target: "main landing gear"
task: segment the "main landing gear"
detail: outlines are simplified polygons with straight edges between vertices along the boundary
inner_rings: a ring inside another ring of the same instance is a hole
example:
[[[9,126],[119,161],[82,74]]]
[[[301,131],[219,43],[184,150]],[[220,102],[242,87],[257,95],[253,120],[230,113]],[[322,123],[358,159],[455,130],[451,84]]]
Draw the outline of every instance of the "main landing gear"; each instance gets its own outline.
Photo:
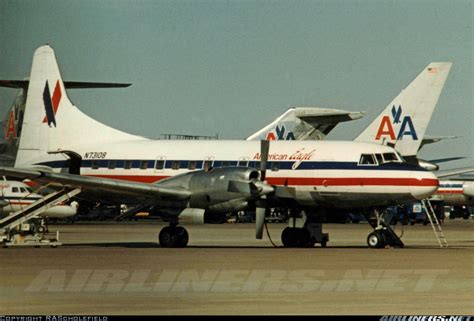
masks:
[[[368,219],[369,223],[375,230],[369,234],[367,238],[367,243],[370,248],[383,248],[388,245],[388,246],[404,248],[404,244],[400,238],[393,230],[387,222],[391,222],[391,215],[385,213],[381,213],[374,209],[374,214],[375,218],[370,216]]]
[[[298,248],[313,247],[316,243],[320,243],[322,247],[326,247],[329,238],[328,234],[322,232],[322,223],[310,222],[303,211],[302,213],[302,218],[298,218],[294,215],[291,215],[289,222],[289,226],[285,228],[282,232],[281,239],[284,247],[300,247]]]
[[[182,248],[186,247],[189,240],[189,236],[187,230],[181,226],[172,225],[163,227],[159,234],[159,242],[162,247],[173,248]]]

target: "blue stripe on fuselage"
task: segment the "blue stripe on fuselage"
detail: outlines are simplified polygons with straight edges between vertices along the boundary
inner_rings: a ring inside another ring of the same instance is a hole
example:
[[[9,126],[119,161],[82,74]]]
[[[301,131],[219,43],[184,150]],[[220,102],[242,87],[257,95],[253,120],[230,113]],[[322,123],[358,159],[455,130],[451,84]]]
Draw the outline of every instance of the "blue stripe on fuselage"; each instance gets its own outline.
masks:
[[[387,163],[380,165],[360,165],[356,162],[335,162],[321,161],[317,162],[313,161],[302,161],[295,170],[363,170],[418,171],[428,171],[420,166],[407,163]],[[101,160],[83,160],[81,168],[91,168],[93,161],[100,168],[107,169],[110,161],[115,161],[115,169],[124,169],[124,160],[103,159]],[[172,169],[172,162],[179,162],[181,169],[187,169],[190,161],[196,162],[196,169],[201,169],[203,165],[203,160],[165,160],[164,169]],[[266,169],[271,170],[275,164],[279,170],[292,170],[293,165],[297,162],[291,161],[269,161]],[[41,165],[53,168],[67,168],[67,161],[48,161],[34,164]],[[212,167],[220,167],[224,166],[235,167],[238,163],[237,161],[215,160]],[[139,169],[142,160],[130,160],[132,165],[130,169]],[[249,161],[248,167],[258,168],[260,162],[253,161]],[[147,160],[148,169],[154,169],[155,160]]]

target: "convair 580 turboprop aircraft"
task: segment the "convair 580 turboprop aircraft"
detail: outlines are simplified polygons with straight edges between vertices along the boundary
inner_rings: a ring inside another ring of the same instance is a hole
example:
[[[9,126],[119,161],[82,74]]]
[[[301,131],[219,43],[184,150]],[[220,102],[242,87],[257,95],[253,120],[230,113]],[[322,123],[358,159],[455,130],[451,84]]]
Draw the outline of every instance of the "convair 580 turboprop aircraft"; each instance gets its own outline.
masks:
[[[121,203],[159,205],[163,210],[171,225],[162,229],[159,236],[160,244],[166,247],[185,247],[189,239],[186,230],[177,224],[187,221],[202,222],[205,211],[225,212],[256,208],[257,224],[257,238],[261,238],[266,208],[277,202],[283,202],[302,209],[335,207],[373,209],[428,197],[437,190],[438,180],[435,175],[418,166],[406,163],[392,147],[368,143],[345,141],[274,141],[270,145],[264,141],[173,141],[153,140],[125,133],[107,126],[83,114],[68,98],[52,48],[46,45],[37,49],[34,55],[21,135],[15,168],[0,168],[1,174],[47,182],[54,182],[83,189],[82,197],[119,198]],[[314,245],[310,228],[307,223],[302,227],[288,227],[281,233],[284,246],[307,246]],[[377,230],[369,235],[369,245],[376,247],[382,246],[385,238],[383,230]],[[307,210],[307,222],[311,222],[315,210]],[[261,173],[255,169],[262,167]]]

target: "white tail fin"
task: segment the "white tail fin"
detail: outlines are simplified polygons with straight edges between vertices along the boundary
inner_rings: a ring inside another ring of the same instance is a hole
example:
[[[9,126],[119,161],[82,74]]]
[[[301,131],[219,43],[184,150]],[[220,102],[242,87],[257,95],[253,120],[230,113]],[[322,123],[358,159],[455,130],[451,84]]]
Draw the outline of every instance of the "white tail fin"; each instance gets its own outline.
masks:
[[[53,49],[46,45],[37,49],[34,54],[29,83],[19,148],[15,166],[20,167],[24,164],[32,164],[33,160],[50,151],[65,149],[73,150],[75,146],[129,140],[141,140],[145,138],[125,133],[105,125],[87,116],[74,106],[69,99],[58,67]]]
[[[364,114],[361,112],[352,112],[343,110],[319,108],[315,107],[292,107],[272,122],[247,138],[247,140],[323,140],[329,132],[340,122],[344,122],[361,118]]]
[[[386,108],[355,140],[394,146],[396,150],[404,156],[415,156],[419,149],[434,110],[452,65],[452,62],[433,62],[428,65]]]

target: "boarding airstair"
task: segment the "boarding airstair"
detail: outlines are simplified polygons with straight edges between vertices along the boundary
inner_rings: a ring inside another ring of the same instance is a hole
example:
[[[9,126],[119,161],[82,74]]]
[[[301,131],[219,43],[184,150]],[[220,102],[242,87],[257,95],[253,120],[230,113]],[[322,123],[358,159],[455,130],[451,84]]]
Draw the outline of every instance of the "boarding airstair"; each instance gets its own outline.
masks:
[[[445,237],[438,219],[430,201],[428,199],[426,200],[422,200],[422,204],[424,208],[429,221],[432,227],[435,236],[439,244],[440,248],[446,248],[448,247],[448,243]]]
[[[130,208],[125,211],[116,217],[115,218],[116,221],[123,221],[146,209],[150,207],[150,205],[148,204],[144,204],[142,205],[138,205]]]
[[[53,240],[43,239],[43,233],[33,233],[26,222],[35,218],[45,211],[62,202],[66,201],[80,193],[82,191],[80,188],[72,189],[63,188],[63,189],[49,194],[22,209],[11,214],[0,220],[0,240],[4,247],[15,245],[29,245],[38,246],[43,245],[56,246],[61,245],[57,239],[57,237]]]

